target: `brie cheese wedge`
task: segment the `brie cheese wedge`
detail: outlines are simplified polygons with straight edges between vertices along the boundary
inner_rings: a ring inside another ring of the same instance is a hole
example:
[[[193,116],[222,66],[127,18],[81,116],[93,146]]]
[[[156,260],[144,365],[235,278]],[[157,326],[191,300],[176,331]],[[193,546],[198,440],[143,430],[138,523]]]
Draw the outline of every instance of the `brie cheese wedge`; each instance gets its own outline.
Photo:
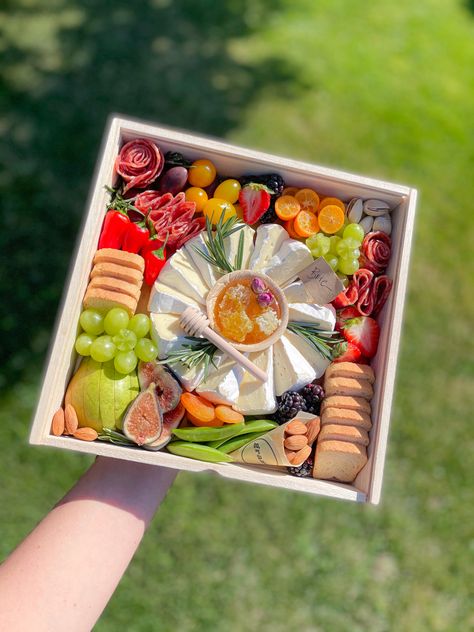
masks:
[[[299,272],[308,266],[313,262],[313,257],[308,247],[304,244],[293,239],[287,239],[282,245],[278,252],[272,257],[261,271],[271,277],[278,285],[282,286],[295,279]]]
[[[274,382],[276,395],[280,396],[285,392],[289,390],[299,390],[305,385],[314,380],[316,376],[316,372],[285,334],[273,345]]]
[[[225,355],[218,364],[218,368],[210,367],[209,373],[196,388],[196,392],[215,404],[233,405],[237,401],[239,394],[239,386],[243,375],[243,371],[239,365],[234,360]]]
[[[244,270],[248,269],[249,261],[254,248],[254,240],[255,230],[245,224],[241,229],[233,233],[224,240],[224,246],[227,259],[232,266],[235,267],[236,258],[238,251],[238,246],[241,234],[243,234],[244,238],[242,263],[239,269]]]
[[[159,275],[158,281],[192,298],[197,302],[205,305],[205,300],[208,293],[209,289],[200,273],[196,270],[196,266],[193,260],[186,252],[184,248],[181,248],[166,262]]]
[[[204,367],[197,367],[189,368],[181,362],[170,367],[169,368],[177,378],[185,390],[189,391],[193,391],[202,380],[204,376]]]
[[[256,271],[262,271],[271,259],[280,249],[284,241],[290,237],[287,232],[280,224],[263,224],[258,227],[256,231],[256,238],[253,253],[249,262],[249,269]]]
[[[266,372],[268,377],[267,382],[263,383],[248,372],[244,371],[242,380],[240,384],[240,392],[236,404],[233,405],[234,410],[241,412],[243,414],[266,414],[276,412],[277,404],[274,392],[273,363],[273,355],[271,347],[261,351],[248,354],[249,359],[260,368]]]
[[[305,289],[303,281],[295,281],[286,287],[283,291],[287,299],[288,303],[307,303],[310,299]]]
[[[209,289],[213,287],[220,275],[219,271],[201,256],[196,250],[197,249],[202,250],[205,254],[209,254],[205,241],[204,233],[202,232],[195,237],[185,243],[184,248],[194,263],[196,268],[202,276]]]
[[[315,377],[318,378],[323,375],[330,363],[330,360],[328,360],[323,356],[307,341],[302,337],[292,332],[288,331],[284,335],[315,371]]]
[[[334,312],[326,306],[320,306],[316,304],[304,303],[289,303],[289,322],[301,322],[314,324],[317,327],[329,331],[333,331],[336,321]]]
[[[151,327],[151,337],[158,349],[158,359],[165,359],[172,351],[180,347],[186,340],[186,334],[180,325],[180,315],[174,314],[162,314],[150,313]]]
[[[193,299],[177,290],[169,287],[158,280],[155,282],[150,295],[148,306],[149,313],[169,313],[180,314],[189,306],[199,309],[203,309],[201,305]]]

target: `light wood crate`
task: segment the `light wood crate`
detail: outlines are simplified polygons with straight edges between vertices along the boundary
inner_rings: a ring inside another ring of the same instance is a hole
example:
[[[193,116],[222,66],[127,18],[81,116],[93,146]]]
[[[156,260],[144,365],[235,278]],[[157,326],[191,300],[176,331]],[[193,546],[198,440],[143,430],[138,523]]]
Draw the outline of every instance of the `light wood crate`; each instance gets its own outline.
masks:
[[[98,163],[86,213],[78,240],[68,283],[59,312],[36,412],[30,434],[30,443],[158,465],[188,471],[213,471],[227,478],[353,501],[378,504],[380,498],[399,346],[417,194],[415,189],[255,151],[175,130],[120,117],[113,117],[109,122]],[[123,143],[140,136],[157,142],[164,153],[171,149],[181,152],[191,159],[206,157],[213,161],[219,173],[234,176],[250,173],[278,172],[292,186],[313,188],[323,195],[333,195],[348,201],[351,197],[374,198],[386,201],[392,206],[392,253],[387,273],[394,281],[392,292],[378,319],[381,329],[378,351],[372,362],[376,377],[368,462],[351,485],[297,477],[271,470],[236,464],[213,464],[176,456],[166,452],[152,452],[137,448],[117,446],[97,441],[91,443],[68,437],[57,437],[50,434],[51,419],[55,411],[62,405],[65,391],[76,364],[75,342],[82,302],[97,245],[108,195],[104,186],[114,184],[114,161]]]

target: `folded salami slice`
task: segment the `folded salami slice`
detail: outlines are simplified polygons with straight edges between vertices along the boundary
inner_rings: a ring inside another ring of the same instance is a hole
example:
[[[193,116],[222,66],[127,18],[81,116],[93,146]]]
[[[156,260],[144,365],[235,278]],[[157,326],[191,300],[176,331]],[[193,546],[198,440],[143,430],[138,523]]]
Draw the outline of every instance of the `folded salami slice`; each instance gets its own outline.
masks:
[[[188,230],[186,234],[181,237],[177,242],[176,247],[179,248],[185,244],[186,242],[194,237],[204,229],[205,225],[205,218],[202,216],[193,219],[188,226]]]
[[[382,275],[375,278],[373,284],[371,292],[373,297],[373,302],[372,315],[375,316],[380,312],[386,301],[390,293],[393,283],[392,279],[391,279],[386,275]]]
[[[390,259],[391,251],[391,239],[387,234],[381,231],[375,231],[367,234],[364,239],[361,248],[361,255],[359,260],[361,267],[369,270],[376,274],[380,274],[384,272]]]
[[[348,286],[333,299],[332,304],[336,309],[338,309],[349,306],[355,304],[358,298],[358,291],[356,286],[351,281]]]

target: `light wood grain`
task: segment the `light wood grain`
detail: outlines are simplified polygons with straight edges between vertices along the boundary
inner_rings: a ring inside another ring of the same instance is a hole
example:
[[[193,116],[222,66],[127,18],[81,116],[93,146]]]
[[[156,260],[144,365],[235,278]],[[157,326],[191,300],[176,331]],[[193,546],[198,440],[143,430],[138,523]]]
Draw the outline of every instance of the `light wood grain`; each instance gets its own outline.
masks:
[[[190,471],[213,471],[227,478],[347,500],[377,504],[380,499],[401,328],[416,201],[416,191],[411,188],[230,145],[219,140],[200,137],[183,132],[120,117],[110,119],[98,162],[86,212],[69,275],[69,281],[56,322],[55,335],[50,350],[38,404],[31,430],[30,443],[159,465]],[[271,470],[235,464],[211,464],[175,456],[165,452],[149,452],[136,448],[127,448],[96,442],[90,443],[67,437],[55,437],[49,434],[52,416],[62,403],[67,384],[77,364],[74,346],[81,307],[99,237],[107,196],[104,186],[114,184],[113,164],[119,148],[125,142],[136,137],[145,137],[156,141],[165,152],[170,149],[181,151],[191,159],[206,157],[214,161],[219,172],[235,177],[244,172],[264,173],[278,171],[289,185],[313,187],[324,195],[336,195],[344,200],[354,197],[375,198],[387,201],[393,208],[392,256],[388,271],[394,280],[392,293],[380,315],[381,335],[378,352],[373,364],[376,376],[374,391],[371,439],[368,462],[352,486],[313,479],[302,479]]]

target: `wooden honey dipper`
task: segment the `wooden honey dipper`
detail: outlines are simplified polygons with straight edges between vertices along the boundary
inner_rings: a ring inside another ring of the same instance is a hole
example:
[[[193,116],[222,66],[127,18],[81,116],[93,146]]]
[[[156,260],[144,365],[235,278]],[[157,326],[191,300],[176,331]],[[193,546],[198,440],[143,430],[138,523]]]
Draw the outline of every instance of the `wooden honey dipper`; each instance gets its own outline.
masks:
[[[210,327],[208,318],[203,313],[192,307],[187,307],[181,315],[180,324],[186,333],[192,336],[202,336],[206,338],[222,351],[228,355],[255,377],[261,381],[266,382],[268,378],[267,373],[258,367]]]

